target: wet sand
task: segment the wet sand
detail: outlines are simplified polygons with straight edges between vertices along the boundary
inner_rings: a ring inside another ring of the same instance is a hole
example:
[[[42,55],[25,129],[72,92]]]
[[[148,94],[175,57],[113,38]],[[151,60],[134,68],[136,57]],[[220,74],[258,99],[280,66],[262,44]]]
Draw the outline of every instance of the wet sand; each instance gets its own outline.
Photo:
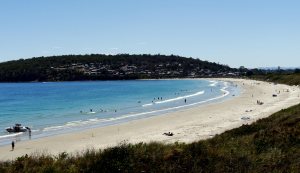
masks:
[[[132,143],[147,142],[156,141],[165,143],[182,142],[187,143],[204,139],[210,138],[227,130],[241,126],[243,124],[249,124],[257,120],[268,116],[282,109],[300,103],[300,88],[295,86],[277,85],[270,83],[258,81],[239,79],[218,79],[216,80],[230,81],[242,87],[240,95],[236,96],[230,96],[233,98],[220,102],[201,105],[195,107],[161,115],[143,119],[130,121],[122,124],[96,128],[72,133],[53,136],[27,141],[15,142],[15,149],[11,152],[11,145],[4,146],[0,147],[0,160],[10,160],[26,154],[30,155],[38,153],[57,154],[61,152],[68,152],[73,153],[80,152],[89,148],[103,148],[115,146],[123,142]],[[167,136],[162,133],[172,132],[174,136]],[[256,104],[258,100],[265,104],[260,105]],[[273,97],[274,93],[278,97]]]

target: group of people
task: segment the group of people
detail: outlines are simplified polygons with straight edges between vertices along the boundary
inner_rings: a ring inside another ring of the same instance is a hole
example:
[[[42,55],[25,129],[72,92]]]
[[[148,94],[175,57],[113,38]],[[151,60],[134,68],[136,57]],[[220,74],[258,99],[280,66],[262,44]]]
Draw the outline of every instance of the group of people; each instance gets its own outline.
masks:
[[[162,97],[157,97],[157,100],[162,100]],[[155,100],[156,100],[156,98],[152,99]]]
[[[157,101],[162,100],[162,97],[156,97],[158,98],[154,98],[152,101],[152,103],[155,103],[156,100],[159,100]],[[139,102],[140,102],[140,101],[139,100]]]
[[[156,98],[155,97],[152,101],[152,103],[155,103]],[[162,97],[158,97],[157,100],[162,100]],[[185,104],[187,101],[186,97],[184,100]]]
[[[265,103],[261,102],[263,101],[257,100],[257,104],[259,105],[263,105]]]
[[[83,112],[81,109],[80,112],[81,114],[88,113],[97,113],[92,110],[94,109],[90,109],[90,111],[88,112]],[[104,110],[100,108],[100,110],[98,111],[103,112],[107,112],[107,110]],[[116,108],[114,111],[117,112]]]

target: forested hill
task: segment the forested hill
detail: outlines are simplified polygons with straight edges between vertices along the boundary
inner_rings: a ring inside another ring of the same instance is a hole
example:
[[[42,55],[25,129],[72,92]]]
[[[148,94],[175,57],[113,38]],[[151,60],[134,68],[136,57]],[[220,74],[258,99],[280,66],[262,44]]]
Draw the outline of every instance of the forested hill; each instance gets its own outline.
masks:
[[[234,76],[239,75],[238,71],[227,66],[191,58],[186,58],[172,55],[168,56],[162,55],[130,55],[126,54],[112,55],[93,54],[89,55],[69,55],[33,58],[29,59],[21,59],[19,60],[0,63],[0,82],[11,82],[34,81],[63,81],[86,80],[97,80],[120,79],[133,79],[156,78],[165,78],[198,77],[229,76],[229,75]]]

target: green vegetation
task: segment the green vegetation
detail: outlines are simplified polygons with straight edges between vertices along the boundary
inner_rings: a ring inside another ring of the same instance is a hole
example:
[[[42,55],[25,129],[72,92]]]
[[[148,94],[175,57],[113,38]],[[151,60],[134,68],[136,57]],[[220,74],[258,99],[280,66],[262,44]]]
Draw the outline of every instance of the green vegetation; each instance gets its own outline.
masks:
[[[300,72],[299,74],[298,69],[296,69],[294,73],[284,74],[276,73],[272,73],[264,75],[256,75],[252,76],[252,78],[260,80],[274,82],[286,84],[291,85],[300,85]]]
[[[286,109],[274,114],[268,118],[262,119],[251,125],[245,125],[216,136],[214,138],[189,144],[183,144],[177,143],[168,145],[157,143],[142,143],[134,145],[130,144],[122,144],[116,147],[110,148],[103,150],[87,150],[84,154],[70,155],[66,153],[62,153],[56,157],[48,155],[32,156],[26,156],[20,157],[11,162],[4,162],[0,163],[0,172],[105,172],[221,172],[298,172],[300,169],[300,105],[296,105],[288,109]]]
[[[140,55],[130,55],[126,54],[112,55],[92,54],[90,55],[69,55],[33,58],[24,60],[25,59],[0,63],[0,82],[53,81],[95,80],[104,80],[127,79],[159,78],[202,77],[239,75],[239,70],[231,68],[227,66],[191,58],[186,58],[172,55],[168,56],[162,55],[150,55],[146,54]]]
[[[227,131],[210,139],[187,144],[182,143],[166,144],[157,143],[121,144],[116,147],[108,148],[103,150],[91,149],[81,153],[75,154],[61,153],[57,156],[53,156],[44,154],[29,156],[22,156],[13,161],[0,162],[0,173],[12,172],[16,173],[21,172],[70,172],[74,173],[79,172],[185,172],[257,172],[299,172],[300,168],[300,104],[274,114],[267,118],[262,119],[250,125],[244,125],[238,128]],[[277,73],[262,75],[251,75],[252,78],[273,82],[290,84],[291,85],[299,85],[300,81],[299,72],[295,71],[294,73],[286,74]]]

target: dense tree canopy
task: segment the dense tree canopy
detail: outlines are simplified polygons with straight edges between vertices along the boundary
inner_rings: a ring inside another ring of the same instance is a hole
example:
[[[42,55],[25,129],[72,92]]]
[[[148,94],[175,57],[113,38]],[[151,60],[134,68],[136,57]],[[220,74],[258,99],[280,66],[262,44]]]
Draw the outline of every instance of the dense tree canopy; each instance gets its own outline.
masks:
[[[89,55],[68,55],[32,58],[24,60],[24,59],[0,63],[0,81],[5,82],[32,81],[59,81],[82,80],[95,80],[118,79],[129,79],[152,78],[161,78],[184,77],[200,77],[224,75],[230,72],[237,71],[227,66],[191,58],[186,58],[172,55],[168,56],[164,55],[147,55],[149,54],[137,55],[122,54],[116,55],[91,54]]]

